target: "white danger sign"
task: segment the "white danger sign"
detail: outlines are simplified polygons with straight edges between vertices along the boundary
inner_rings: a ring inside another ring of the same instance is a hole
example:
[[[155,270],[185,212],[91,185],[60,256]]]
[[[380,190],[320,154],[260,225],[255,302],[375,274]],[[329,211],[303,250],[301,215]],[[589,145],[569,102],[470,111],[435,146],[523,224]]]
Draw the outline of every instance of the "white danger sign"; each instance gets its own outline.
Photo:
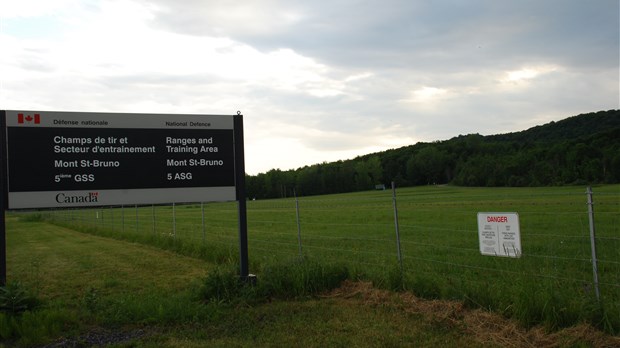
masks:
[[[480,253],[484,255],[512,257],[520,257],[522,252],[520,238],[520,232],[519,217],[517,213],[494,213],[478,212],[478,222]]]

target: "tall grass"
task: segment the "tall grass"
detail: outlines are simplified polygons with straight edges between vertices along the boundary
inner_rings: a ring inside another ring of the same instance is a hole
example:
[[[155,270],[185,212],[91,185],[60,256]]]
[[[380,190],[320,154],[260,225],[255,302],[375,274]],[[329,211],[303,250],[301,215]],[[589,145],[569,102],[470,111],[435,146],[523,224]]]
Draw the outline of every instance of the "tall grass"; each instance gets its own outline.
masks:
[[[232,265],[222,265],[208,274],[197,291],[197,296],[203,300],[210,302],[238,303],[240,301],[256,302],[271,299],[289,299],[316,295],[336,288],[349,277],[348,269],[344,266],[327,264],[306,258],[297,258],[263,265],[260,281],[253,284],[239,278],[236,268]]]

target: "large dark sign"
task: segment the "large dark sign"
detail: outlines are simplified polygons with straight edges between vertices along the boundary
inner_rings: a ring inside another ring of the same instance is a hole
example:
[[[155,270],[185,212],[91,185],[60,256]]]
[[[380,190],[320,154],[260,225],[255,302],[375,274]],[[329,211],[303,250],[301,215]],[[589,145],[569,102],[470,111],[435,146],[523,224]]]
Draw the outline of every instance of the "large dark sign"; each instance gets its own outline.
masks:
[[[8,209],[43,208],[129,204],[150,204],[178,202],[235,201],[235,147],[234,116],[88,113],[29,111],[5,111],[8,196]]]
[[[8,111],[0,111],[0,207],[0,286],[6,285],[6,266],[5,209],[55,208],[186,202],[238,201],[239,214],[240,276],[247,281],[253,279],[248,270],[247,223],[246,207],[243,132],[243,119],[239,111],[237,116],[204,115],[126,114],[30,111]]]

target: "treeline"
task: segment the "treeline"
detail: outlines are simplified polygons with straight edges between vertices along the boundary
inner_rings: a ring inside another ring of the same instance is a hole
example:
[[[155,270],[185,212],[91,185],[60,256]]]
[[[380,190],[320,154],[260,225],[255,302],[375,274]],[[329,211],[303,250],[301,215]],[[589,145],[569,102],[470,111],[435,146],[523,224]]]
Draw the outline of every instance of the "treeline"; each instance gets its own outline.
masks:
[[[398,187],[449,183],[462,186],[551,186],[577,184],[620,183],[620,109],[579,115],[519,132],[489,136],[482,136],[478,134],[460,135],[449,140],[417,144],[358,157],[350,160],[325,163],[284,171],[276,169],[247,178],[247,193],[250,198],[275,198],[292,196],[294,191],[299,195],[314,195],[368,190],[395,182]]]

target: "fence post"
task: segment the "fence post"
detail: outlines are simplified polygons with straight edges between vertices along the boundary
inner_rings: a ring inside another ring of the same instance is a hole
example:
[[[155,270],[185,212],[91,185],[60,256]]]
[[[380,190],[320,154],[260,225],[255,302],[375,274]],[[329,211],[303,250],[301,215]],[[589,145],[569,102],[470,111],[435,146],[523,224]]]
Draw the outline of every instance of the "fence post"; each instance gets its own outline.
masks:
[[[121,205],[121,232],[123,233],[125,232],[124,217],[124,205]]]
[[[156,228],[155,211],[155,207],[153,203],[152,208],[152,228],[153,234],[156,234]]]
[[[136,224],[136,233],[140,232],[139,231],[139,217],[138,210],[138,206],[136,203],[135,208]]]
[[[401,275],[403,271],[403,264],[401,251],[400,234],[399,232],[398,213],[396,197],[395,183],[393,180],[391,183],[392,190],[393,204],[394,215],[395,227],[397,243],[397,254],[400,267],[401,271]]]
[[[206,238],[205,221],[205,217],[204,202],[201,202],[201,207],[202,225],[202,239],[204,245]]]
[[[590,237],[591,249],[592,265],[593,269],[593,278],[596,297],[600,302],[600,295],[598,275],[597,259],[596,250],[595,228],[594,221],[594,211],[593,206],[594,204],[592,196],[593,194],[592,190],[590,186],[588,186],[586,191],[588,208],[589,220]]]
[[[172,209],[173,225],[173,237],[175,241],[176,239],[176,217],[175,208],[175,204],[173,201],[172,205]]]
[[[296,194],[296,190],[294,189],[293,188],[293,192],[295,199],[296,213],[296,217],[298,236],[299,256],[302,257],[302,249],[301,230],[300,220],[299,207],[298,198]]]

